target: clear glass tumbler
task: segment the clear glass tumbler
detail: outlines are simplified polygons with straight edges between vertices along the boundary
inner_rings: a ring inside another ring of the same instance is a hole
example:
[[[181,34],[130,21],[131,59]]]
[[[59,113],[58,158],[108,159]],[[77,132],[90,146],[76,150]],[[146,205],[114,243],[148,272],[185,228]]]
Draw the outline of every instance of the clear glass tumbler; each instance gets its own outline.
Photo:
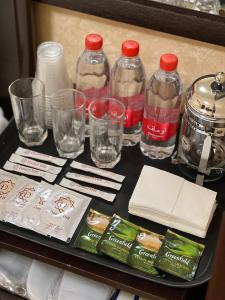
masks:
[[[125,108],[124,104],[112,98],[101,98],[92,101],[89,107],[90,137],[90,143],[91,157],[96,166],[100,168],[113,168],[119,161],[121,157],[122,144],[123,138],[123,130],[125,115]]]
[[[61,89],[52,95],[52,111],[53,133],[55,143],[58,154],[62,157],[74,159],[84,151],[84,142],[85,138],[84,134],[85,128],[85,110],[86,98],[84,94],[74,89]]]
[[[15,120],[19,135],[21,141],[28,146],[34,146],[43,144],[43,143],[47,137],[47,131],[45,117],[46,102],[45,101],[45,90],[43,82],[36,78],[20,78],[11,83],[8,90],[10,95],[13,111]]]

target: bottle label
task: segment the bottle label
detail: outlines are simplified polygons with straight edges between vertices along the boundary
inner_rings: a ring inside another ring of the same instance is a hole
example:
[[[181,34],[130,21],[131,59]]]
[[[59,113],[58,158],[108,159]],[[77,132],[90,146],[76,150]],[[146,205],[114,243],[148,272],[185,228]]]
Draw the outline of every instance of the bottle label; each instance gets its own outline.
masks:
[[[172,137],[176,135],[177,130],[178,126],[178,122],[176,123],[162,123],[157,121],[153,119],[148,119],[144,118],[143,121],[142,126],[142,130],[145,135],[152,140],[159,141],[166,141],[170,139]]]
[[[125,123],[124,127],[127,128],[129,128],[134,126],[138,124],[138,123],[142,121],[143,117],[143,109],[136,111],[130,110],[132,109],[127,109],[125,115]]]
[[[144,109],[143,110],[144,104],[144,93],[133,96],[127,97],[118,97],[117,95],[116,99],[120,100],[125,106],[126,107],[125,118],[125,122],[124,126],[125,128],[129,128],[135,126],[140,122],[142,122]]]

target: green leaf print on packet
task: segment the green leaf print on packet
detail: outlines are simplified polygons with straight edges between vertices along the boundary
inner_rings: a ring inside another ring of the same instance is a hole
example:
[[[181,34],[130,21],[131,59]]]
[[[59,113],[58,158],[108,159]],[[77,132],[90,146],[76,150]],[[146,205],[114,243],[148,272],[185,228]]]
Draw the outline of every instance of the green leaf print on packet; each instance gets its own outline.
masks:
[[[154,267],[154,262],[157,256],[157,254],[162,244],[162,243],[164,236],[158,234],[142,228],[140,228],[136,237],[136,239],[131,249],[130,254],[128,260],[130,266],[134,268],[147,273],[154,276],[160,275],[159,274],[158,270]]]
[[[111,217],[100,213],[92,209],[90,209],[88,213],[87,218],[84,225],[81,230],[75,242],[75,246],[78,248],[82,249],[95,254],[98,254],[97,247],[97,245],[103,234],[111,219]]]
[[[114,215],[110,223],[99,242],[98,247],[99,251],[123,263],[127,264],[127,260],[129,253],[137,234],[138,230],[138,226],[128,221],[123,219],[117,215]]]
[[[158,268],[171,274],[189,281],[193,280],[198,266],[199,261],[205,247],[203,244],[198,243],[179,235],[175,233],[168,229],[163,243],[159,251],[156,259],[154,265]]]

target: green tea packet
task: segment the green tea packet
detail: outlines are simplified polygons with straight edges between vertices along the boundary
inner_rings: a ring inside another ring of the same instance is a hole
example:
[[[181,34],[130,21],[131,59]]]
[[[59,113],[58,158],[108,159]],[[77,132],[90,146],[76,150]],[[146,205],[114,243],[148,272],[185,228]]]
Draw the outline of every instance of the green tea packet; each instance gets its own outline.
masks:
[[[111,219],[111,217],[100,213],[92,209],[90,209],[87,216],[86,221],[79,234],[77,238],[75,243],[76,247],[87,251],[96,254],[98,253],[97,249],[97,245]]]
[[[164,236],[155,233],[143,228],[139,228],[139,230],[134,243],[131,249],[128,260],[130,266],[134,268],[152,275],[155,276],[159,275],[159,273],[157,269],[153,265],[160,247],[161,247]]]
[[[109,225],[105,231],[100,241],[99,240],[98,248],[100,252],[105,254],[123,263],[127,264],[127,260],[129,253],[137,234],[138,230],[138,226],[128,221],[123,219],[117,215],[113,215],[113,217]]]
[[[165,238],[156,258],[154,265],[158,268],[171,274],[189,281],[193,280],[196,271],[198,266],[199,261],[205,246],[201,244],[181,236],[175,233],[168,229]]]

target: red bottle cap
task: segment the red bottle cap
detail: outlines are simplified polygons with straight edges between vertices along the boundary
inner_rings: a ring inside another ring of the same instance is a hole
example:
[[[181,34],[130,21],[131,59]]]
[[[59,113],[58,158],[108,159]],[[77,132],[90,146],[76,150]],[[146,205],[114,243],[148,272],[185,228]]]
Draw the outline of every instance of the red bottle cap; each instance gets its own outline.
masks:
[[[102,48],[103,42],[103,38],[98,34],[88,34],[85,38],[85,43],[86,49],[91,50],[98,50]]]
[[[169,54],[165,54],[160,57],[160,68],[166,71],[172,71],[176,69],[177,68],[178,60],[177,56],[173,54],[167,53]]]
[[[139,51],[139,43],[133,40],[128,40],[122,43],[122,53],[124,56],[133,57],[138,55]]]

